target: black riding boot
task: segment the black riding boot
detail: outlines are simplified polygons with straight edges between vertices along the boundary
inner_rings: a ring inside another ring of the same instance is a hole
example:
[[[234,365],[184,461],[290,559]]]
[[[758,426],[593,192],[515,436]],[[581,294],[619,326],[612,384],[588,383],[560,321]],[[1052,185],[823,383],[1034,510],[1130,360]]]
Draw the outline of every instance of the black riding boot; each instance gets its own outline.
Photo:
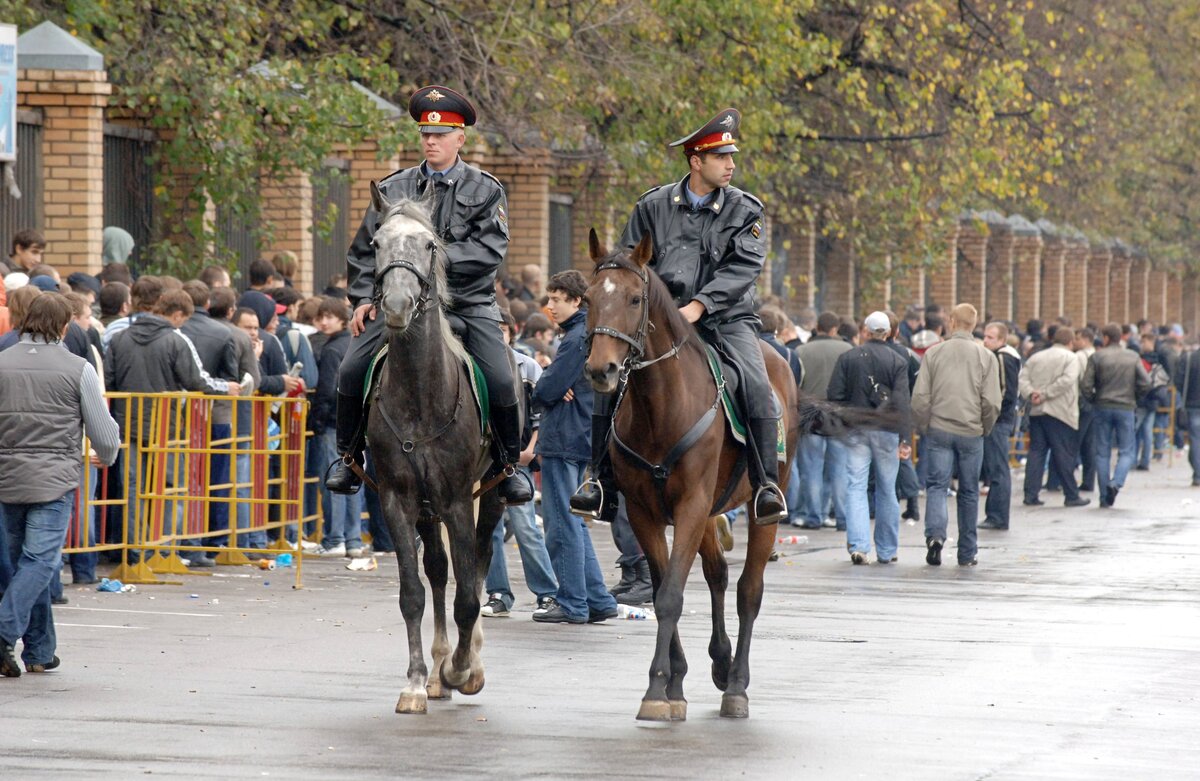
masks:
[[[336,432],[337,448],[340,458],[326,471],[325,484],[329,492],[341,494],[356,494],[360,488],[362,481],[351,469],[346,459],[350,458],[361,466],[364,461],[363,457],[360,427],[363,421],[364,411],[361,399],[357,396],[339,393],[336,416]]]
[[[751,470],[755,490],[753,504],[756,525],[768,525],[785,521],[788,514],[785,497],[779,486],[777,444],[778,420],[773,418],[750,420],[751,445],[756,449],[750,458],[751,465],[758,468]]]
[[[634,579],[629,589],[616,596],[618,603],[635,606],[653,602],[654,592],[648,561],[644,558],[634,565]]]
[[[533,500],[532,486],[526,478],[515,470],[521,451],[521,428],[520,405],[515,404],[506,406],[491,406],[491,424],[495,449],[495,459],[492,476],[500,470],[511,471],[501,482],[498,487],[499,495],[506,505],[517,505],[527,503]]]
[[[583,483],[569,500],[570,509],[577,515],[611,523],[617,515],[619,498],[608,448],[612,419],[611,414],[592,415],[591,448],[592,446],[591,477]]]

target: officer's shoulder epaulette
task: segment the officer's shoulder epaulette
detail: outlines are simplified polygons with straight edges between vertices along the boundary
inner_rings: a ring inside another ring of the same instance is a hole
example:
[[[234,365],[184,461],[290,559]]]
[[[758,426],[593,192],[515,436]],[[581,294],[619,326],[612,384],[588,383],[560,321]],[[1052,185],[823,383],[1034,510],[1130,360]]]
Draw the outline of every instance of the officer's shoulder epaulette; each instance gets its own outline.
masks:
[[[502,184],[499,179],[489,172],[485,170],[481,169],[476,169],[488,180],[489,180],[501,189],[504,189]]]
[[[414,175],[419,170],[419,166],[415,166],[398,170],[381,179],[378,183],[380,185],[403,178],[409,178]]]
[[[765,211],[765,207],[761,200],[748,192],[739,189],[737,192],[744,206],[750,210],[761,212]]]
[[[649,196],[666,188],[671,185],[664,184],[664,185],[655,186],[642,193],[637,199],[639,202],[645,199]]]

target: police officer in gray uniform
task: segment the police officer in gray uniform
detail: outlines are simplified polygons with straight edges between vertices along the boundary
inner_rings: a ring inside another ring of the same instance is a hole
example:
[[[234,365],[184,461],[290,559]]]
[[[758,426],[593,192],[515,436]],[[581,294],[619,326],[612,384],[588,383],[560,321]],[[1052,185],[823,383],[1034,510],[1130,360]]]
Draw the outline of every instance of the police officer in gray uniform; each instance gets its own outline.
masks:
[[[451,302],[446,313],[457,331],[464,332],[464,345],[482,369],[488,389],[497,469],[516,464],[521,450],[520,414],[508,354],[499,326],[501,320],[495,296],[495,273],[505,257],[509,238],[504,187],[493,176],[465,162],[457,155],[465,140],[464,127],[475,125],[476,111],[466,97],[448,88],[434,84],[415,91],[409,103],[409,113],[419,125],[425,159],[423,164],[396,172],[379,183],[380,192],[389,200],[431,198],[434,205],[432,216],[435,230],[446,245],[448,284]],[[343,455],[326,476],[326,486],[334,493],[355,493],[362,483],[349,462],[362,463],[363,385],[369,364],[386,340],[384,320],[377,317],[374,305],[376,257],[372,241],[381,215],[369,206],[348,252],[348,291],[355,314],[350,326],[354,337],[339,370],[336,430],[338,451]],[[502,499],[510,505],[532,501],[531,485],[512,469],[498,487]]]
[[[682,181],[650,190],[638,200],[620,241],[631,249],[648,233],[653,237],[654,255],[650,264],[670,290],[686,319],[698,326],[703,337],[716,331],[741,368],[743,407],[749,420],[751,478],[755,488],[754,505],[757,523],[767,525],[787,518],[786,501],[778,485],[777,428],[779,416],[761,352],[754,285],[765,263],[764,210],[759,199],[730,185],[741,113],[731,108],[722,111],[697,131],[670,144],[682,148],[690,170]],[[614,515],[617,501],[608,451],[612,399],[596,396],[592,440],[593,454],[592,477],[572,496],[571,507],[578,513],[606,521]]]

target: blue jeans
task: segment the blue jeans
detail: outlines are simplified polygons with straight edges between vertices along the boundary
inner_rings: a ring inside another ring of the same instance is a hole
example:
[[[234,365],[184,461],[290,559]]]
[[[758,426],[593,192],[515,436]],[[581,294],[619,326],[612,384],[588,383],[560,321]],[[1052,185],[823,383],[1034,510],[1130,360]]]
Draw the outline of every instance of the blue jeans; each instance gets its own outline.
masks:
[[[984,448],[982,474],[989,486],[989,492],[985,504],[985,519],[995,525],[1004,528],[1009,528],[1012,488],[1011,469],[1009,461],[1010,439],[1014,426],[1014,421],[997,421],[993,429],[984,439]]]
[[[573,618],[586,618],[590,611],[616,610],[616,599],[607,591],[586,524],[569,510],[569,498],[583,481],[583,474],[586,463],[557,458],[542,457],[542,505],[547,549],[558,581],[557,601],[567,615]]]
[[[381,503],[378,494],[367,485],[362,487],[363,495],[363,505],[368,515],[368,524],[372,538],[372,548],[376,553],[394,552],[395,546],[382,511]],[[368,447],[366,454],[364,469],[368,476],[376,480],[373,455]]]
[[[1110,484],[1119,489],[1123,487],[1128,473],[1134,464],[1136,447],[1135,436],[1135,414],[1133,410],[1098,408],[1094,410],[1092,423],[1095,443],[1094,460],[1098,488],[1102,497]],[[1112,463],[1112,450],[1115,445],[1118,451],[1117,461],[1114,469]]]
[[[73,582],[84,583],[95,579],[95,572],[98,556],[97,552],[70,553],[69,560]],[[97,543],[98,519],[101,508],[93,507],[87,518],[79,520],[79,535],[74,541],[76,547],[88,547]],[[86,476],[86,487],[93,498],[97,495],[99,471],[96,467],[86,466],[86,473],[82,470],[79,496],[84,497],[84,480]],[[85,511],[85,502],[80,502],[80,512]]]
[[[53,661],[56,649],[56,638],[50,604],[50,584],[61,568],[61,554],[77,491],[73,489],[58,499],[48,502],[33,504],[3,504],[3,518],[10,562],[14,573],[0,600],[0,639],[11,645],[24,637],[22,657],[26,664],[39,664]]]
[[[251,492],[250,484],[251,474],[251,455],[240,453],[235,456],[238,487],[236,493],[239,500],[249,500]],[[237,535],[237,547],[261,549],[267,547],[267,538],[265,530],[259,530]],[[238,501],[237,506],[237,529],[248,529],[251,525],[251,503],[247,501]]]
[[[362,530],[361,526],[362,506],[362,491],[348,495],[332,493],[322,486],[322,497],[324,514],[325,534],[322,543],[329,548],[344,543],[348,549],[362,547]],[[331,427],[318,437],[323,453],[322,460],[328,464],[338,457],[335,432]]]
[[[799,463],[799,474],[804,488],[798,516],[792,516],[794,524],[798,519],[805,528],[820,528],[832,504],[839,529],[845,526],[845,448],[835,440],[815,435],[801,436],[796,459]]]
[[[220,498],[224,499],[230,496],[230,488],[215,489],[210,486],[230,483],[235,475],[230,471],[231,459],[229,452],[215,452],[209,455],[209,470],[210,496],[215,499]],[[211,501],[208,506],[208,518],[209,532],[229,529],[230,504],[225,501]],[[211,424],[211,441],[228,440],[232,432],[231,424],[215,424]],[[227,542],[223,537],[206,538],[205,545],[217,545]],[[228,451],[232,444],[222,444],[215,447]]]
[[[1154,431],[1157,415],[1155,410],[1140,406],[1135,411],[1135,417],[1136,465],[1142,469],[1148,469],[1153,455],[1155,442]]]
[[[558,585],[542,531],[538,528],[533,503],[507,507],[493,534],[492,556],[484,590],[490,595],[498,593],[506,608],[511,609],[514,601],[509,580],[504,547],[505,524],[509,525],[517,541],[527,586],[537,598],[556,595]],[[517,466],[518,470],[532,483],[532,476],[527,467]]]
[[[895,488],[899,465],[899,434],[882,431],[866,431],[852,437],[845,442],[847,479],[846,506],[847,543],[850,552],[870,553],[870,517],[868,505],[868,485],[870,471],[874,469],[875,485],[875,524],[874,539],[877,558],[886,561],[897,556],[900,510]]]
[[[963,564],[973,559],[977,553],[978,489],[983,457],[984,437],[958,435],[930,428],[923,439],[926,443],[926,459],[928,463],[928,477],[925,528],[925,537],[943,541],[947,540],[948,517],[948,492],[952,478],[958,478],[957,499],[958,561]]]
[[[1186,426],[1188,437],[1190,443],[1188,457],[1193,473],[1193,480],[1200,480],[1200,408],[1188,408],[1186,412],[1186,417],[1179,428]]]

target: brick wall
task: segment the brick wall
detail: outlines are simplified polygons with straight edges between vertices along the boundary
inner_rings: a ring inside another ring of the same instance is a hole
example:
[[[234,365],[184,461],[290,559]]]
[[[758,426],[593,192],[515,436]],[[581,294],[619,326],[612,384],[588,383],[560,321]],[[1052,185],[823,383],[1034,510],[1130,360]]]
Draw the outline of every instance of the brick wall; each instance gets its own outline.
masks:
[[[1148,288],[1149,263],[1145,257],[1134,257],[1131,261],[1129,272],[1128,315],[1130,320],[1135,322],[1141,319],[1150,319],[1156,322],[1161,322],[1160,318],[1153,314],[1149,303]]]
[[[18,107],[40,110],[43,118],[43,191],[45,224],[43,228],[48,244],[45,260],[56,267],[64,278],[73,271],[99,272],[101,265],[103,218],[103,133],[104,113],[111,87],[105,71],[87,71],[20,69],[18,73]]]
[[[822,293],[823,309],[833,311],[844,317],[851,317],[855,314],[854,310],[856,285],[856,267],[853,247],[850,239],[832,236],[828,238],[828,250],[821,259],[824,264],[824,289]]]
[[[1113,250],[1112,261],[1110,265],[1109,306],[1109,317],[1111,321],[1124,324],[1136,319],[1129,306],[1130,274],[1131,256],[1122,246],[1115,246]]]
[[[1109,305],[1109,287],[1111,283],[1112,250],[1107,244],[1092,244],[1090,250],[1086,290],[1088,320],[1102,327],[1111,321]]]
[[[1063,237],[1045,233],[1040,254],[1040,276],[1038,313],[1032,316],[1045,320],[1050,320],[1065,313],[1065,278],[1064,271],[1066,255],[1069,245]],[[1017,319],[1022,326],[1028,318]],[[1019,301],[1019,318],[1022,311]]]
[[[938,304],[947,308],[951,307],[955,304],[957,295],[957,256],[958,240],[964,229],[956,223],[948,232],[946,238],[946,249],[941,258],[936,260],[929,272],[926,288],[927,292],[925,304]]]
[[[1181,279],[1181,303],[1180,322],[1194,341],[1197,332],[1198,316],[1198,284],[1200,280],[1195,271],[1188,271]]]
[[[1063,306],[1060,312],[1054,313],[1043,310],[1044,317],[1048,318],[1062,314],[1069,318],[1076,329],[1084,327],[1093,316],[1089,308],[1088,284],[1090,280],[1089,269],[1091,251],[1088,242],[1082,239],[1071,239],[1066,241],[1063,270],[1063,289],[1062,294]]]
[[[1043,240],[1040,235],[1031,235],[1022,233],[1014,236],[1013,257],[1013,311],[1010,317],[1023,327],[1028,320],[1042,317],[1041,302]],[[1061,252],[1059,262],[1059,275],[1061,288]]]
[[[790,245],[787,251],[787,265],[785,271],[785,290],[791,290],[788,313],[794,316],[804,307],[814,306],[816,289],[815,277],[816,271],[816,241],[817,233],[813,219],[809,219],[803,223],[790,226]]]
[[[260,187],[260,222],[267,227],[266,235],[270,237],[270,243],[263,243],[261,255],[269,259],[277,252],[289,251],[297,255],[298,269],[293,283],[296,289],[306,294],[313,293],[313,236],[312,232],[313,188],[310,177],[306,174],[295,174],[283,180],[263,181]]]
[[[859,274],[860,279],[857,305],[855,311],[859,319],[874,311],[890,309],[892,289],[892,255],[885,255],[882,260],[870,265],[881,270],[869,276],[865,274]]]
[[[957,287],[953,301],[942,304],[948,308],[961,303],[969,303],[975,306],[982,316],[986,301],[987,265],[987,250],[989,238],[974,221],[963,221],[957,242]]]
[[[1011,320],[1013,315],[1013,285],[1014,279],[1013,268],[1016,237],[1010,227],[1006,224],[988,223],[989,234],[986,249],[985,277],[982,294],[983,305],[976,304],[980,311],[980,319],[993,320]]]
[[[1177,270],[1166,273],[1166,313],[1165,320],[1170,323],[1183,323],[1183,279],[1181,273]]]
[[[1167,289],[1168,273],[1151,265],[1148,269],[1147,275],[1148,317],[1161,325],[1169,322],[1167,302]]]

